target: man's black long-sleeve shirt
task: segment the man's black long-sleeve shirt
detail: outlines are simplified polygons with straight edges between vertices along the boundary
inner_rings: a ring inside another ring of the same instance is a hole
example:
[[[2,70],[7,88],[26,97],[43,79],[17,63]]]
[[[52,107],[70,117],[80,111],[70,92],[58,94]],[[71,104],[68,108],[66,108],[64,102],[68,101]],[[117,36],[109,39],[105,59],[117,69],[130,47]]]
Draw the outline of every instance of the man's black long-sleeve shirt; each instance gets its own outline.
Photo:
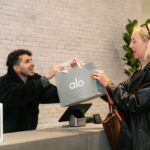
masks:
[[[41,103],[58,103],[59,99],[57,89],[54,85],[49,83],[47,79],[44,78],[37,74],[33,76],[28,78],[28,79],[25,84],[15,72],[11,70],[11,72],[9,69],[8,73],[0,78],[0,103],[3,103],[3,114],[4,126],[3,124],[4,129],[4,133],[21,131],[30,130],[36,129],[38,121],[39,105]]]

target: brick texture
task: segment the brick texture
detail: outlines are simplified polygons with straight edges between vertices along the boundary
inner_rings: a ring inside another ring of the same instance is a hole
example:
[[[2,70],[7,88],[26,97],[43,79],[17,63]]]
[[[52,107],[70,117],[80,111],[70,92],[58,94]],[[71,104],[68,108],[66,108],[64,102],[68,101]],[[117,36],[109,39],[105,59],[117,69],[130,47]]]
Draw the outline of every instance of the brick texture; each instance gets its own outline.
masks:
[[[124,32],[124,28],[128,18],[133,19],[135,18],[139,20],[141,19],[141,0],[108,0],[110,1],[104,0],[0,0],[0,16],[1,20],[0,27],[0,76],[6,73],[7,69],[5,64],[8,53],[15,49],[21,48],[30,49],[33,54],[33,58],[36,65],[35,71],[43,75],[51,65],[67,61],[74,57],[80,57],[86,62],[93,62],[109,76],[111,80],[117,83],[126,79],[126,77],[123,72],[124,67],[124,63],[122,60],[123,53],[122,46],[123,45],[122,34]],[[58,120],[61,115],[66,109],[57,104],[41,105],[40,107],[39,122],[38,129],[59,125]],[[91,115],[94,113],[100,113],[103,118],[108,111],[107,104],[98,98],[91,101],[93,104],[91,108],[87,113],[87,115]],[[54,78],[51,83],[55,83]]]

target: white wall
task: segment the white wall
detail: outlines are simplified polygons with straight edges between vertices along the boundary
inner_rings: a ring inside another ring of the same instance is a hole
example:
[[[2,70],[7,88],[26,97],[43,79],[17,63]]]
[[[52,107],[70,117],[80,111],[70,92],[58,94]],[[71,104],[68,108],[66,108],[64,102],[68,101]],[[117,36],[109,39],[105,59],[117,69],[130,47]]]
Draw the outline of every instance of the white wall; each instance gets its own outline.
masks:
[[[143,22],[144,24],[145,20],[150,19],[150,0],[142,0],[142,17]]]

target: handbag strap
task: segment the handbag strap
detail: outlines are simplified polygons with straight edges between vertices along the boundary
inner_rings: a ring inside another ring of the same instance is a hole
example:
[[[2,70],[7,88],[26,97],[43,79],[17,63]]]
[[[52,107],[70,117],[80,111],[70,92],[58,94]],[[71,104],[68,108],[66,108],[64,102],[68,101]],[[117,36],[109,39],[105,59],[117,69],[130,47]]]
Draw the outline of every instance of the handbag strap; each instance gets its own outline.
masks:
[[[121,122],[122,120],[122,118],[119,113],[117,109],[113,107],[114,105],[113,101],[108,92],[106,90],[106,95],[108,99],[109,105],[109,110],[111,113],[113,109],[113,111]],[[111,109],[112,109],[112,110],[111,111]]]
[[[112,104],[111,106],[109,102],[108,104],[109,108],[109,112],[112,113]]]

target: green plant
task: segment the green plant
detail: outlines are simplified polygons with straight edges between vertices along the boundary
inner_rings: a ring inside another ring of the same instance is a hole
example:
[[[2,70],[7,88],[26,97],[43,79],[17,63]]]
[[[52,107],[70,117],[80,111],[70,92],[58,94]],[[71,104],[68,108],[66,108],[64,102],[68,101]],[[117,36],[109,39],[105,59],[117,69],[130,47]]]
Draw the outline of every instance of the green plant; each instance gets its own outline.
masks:
[[[150,19],[147,19],[145,22],[146,24],[150,24]]]
[[[124,69],[124,72],[128,75],[129,75],[135,71],[139,66],[139,62],[138,60],[134,58],[132,49],[129,47],[131,40],[131,36],[134,28],[138,23],[138,21],[136,19],[131,21],[132,20],[128,19],[128,24],[126,26],[126,31],[127,32],[123,33],[123,39],[125,43],[123,46],[124,52],[125,50],[125,54],[123,58],[123,59],[125,62],[125,64],[129,67],[126,69]],[[144,22],[146,23],[150,23],[150,19],[148,19]]]

